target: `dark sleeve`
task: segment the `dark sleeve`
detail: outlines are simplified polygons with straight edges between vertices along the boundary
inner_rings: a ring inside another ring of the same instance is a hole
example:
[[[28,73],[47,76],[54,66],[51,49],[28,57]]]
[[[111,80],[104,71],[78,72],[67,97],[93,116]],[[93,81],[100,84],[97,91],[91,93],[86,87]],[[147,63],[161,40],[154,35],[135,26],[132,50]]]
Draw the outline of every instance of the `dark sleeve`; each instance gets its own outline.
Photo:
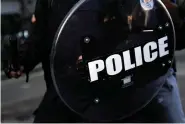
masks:
[[[181,21],[179,24],[177,24],[176,34],[177,40],[176,50],[180,50],[185,49],[185,35],[184,37],[185,33],[185,4],[184,3],[180,6],[178,6],[178,14]]]
[[[181,50],[185,48],[185,35],[184,37],[185,31],[185,25],[184,20],[181,15],[179,10],[180,10],[178,6],[177,5],[172,3],[168,0],[163,0],[164,3],[168,10],[171,15],[175,28],[176,36],[176,50]]]
[[[35,23],[31,25],[31,32],[29,37],[26,42],[22,45],[21,44],[20,51],[20,64],[24,66],[24,72],[27,73],[33,69],[37,64],[41,62],[44,54],[46,50],[46,46],[44,45],[46,33],[47,18],[48,4],[47,0],[37,0],[34,15],[35,13],[36,21]]]
[[[179,12],[181,17],[185,19],[185,0],[182,0],[182,2],[178,4],[179,8]]]

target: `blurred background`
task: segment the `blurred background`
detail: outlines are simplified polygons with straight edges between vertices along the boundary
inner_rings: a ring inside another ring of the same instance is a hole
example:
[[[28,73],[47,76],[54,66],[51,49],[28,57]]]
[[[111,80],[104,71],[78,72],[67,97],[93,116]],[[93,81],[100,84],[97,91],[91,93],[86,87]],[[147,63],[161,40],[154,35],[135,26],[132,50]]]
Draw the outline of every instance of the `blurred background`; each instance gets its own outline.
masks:
[[[26,77],[24,76],[18,79],[10,79],[6,78],[5,74],[1,70],[1,114],[2,112],[1,118],[1,122],[11,123],[14,122],[32,122],[34,117],[32,115],[33,111],[37,108],[43,96],[46,89],[43,77],[43,72],[40,63],[32,72],[30,75],[30,79],[28,83],[26,83]],[[35,21],[32,17],[34,10],[36,0],[1,0],[1,46],[7,43],[8,37],[12,36],[16,36],[18,38],[22,40],[26,40],[29,35],[29,31],[30,29],[31,23]],[[177,76],[178,82],[180,89],[181,97],[184,109],[185,111],[185,54],[185,50],[176,52],[177,68]],[[3,50],[3,46],[1,49],[1,55],[5,57]],[[1,63],[2,67],[4,65]]]

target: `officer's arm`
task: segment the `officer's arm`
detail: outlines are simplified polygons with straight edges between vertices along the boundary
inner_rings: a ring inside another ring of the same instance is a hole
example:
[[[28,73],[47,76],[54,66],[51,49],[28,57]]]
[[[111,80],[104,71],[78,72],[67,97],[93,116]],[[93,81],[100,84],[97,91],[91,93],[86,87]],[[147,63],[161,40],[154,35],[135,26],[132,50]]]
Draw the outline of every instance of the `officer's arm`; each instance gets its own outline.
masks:
[[[32,23],[32,28],[30,36],[23,46],[19,47],[21,48],[20,59],[21,66],[22,64],[24,68],[24,72],[27,73],[33,69],[42,59],[45,54],[46,44],[45,46],[46,38],[45,40],[46,35],[47,15],[48,4],[47,0],[37,0],[36,4],[35,13],[36,22],[33,25]]]
[[[177,4],[179,7],[179,11],[182,18],[185,18],[185,0],[177,0]]]
[[[163,0],[163,2],[167,8],[170,13],[172,17],[172,19],[174,23],[176,34],[176,50],[180,50],[185,48],[185,36],[184,38],[185,30],[185,23],[183,18],[180,13],[179,9],[177,5],[172,3],[172,2],[169,1],[171,0]]]
[[[181,43],[179,46],[180,51],[181,49],[185,49],[185,35],[184,37],[185,31],[185,0],[182,1],[182,2],[178,4],[180,6],[178,6],[181,19],[182,17],[183,22],[182,26],[180,28],[179,33],[180,39],[178,39],[182,42]]]

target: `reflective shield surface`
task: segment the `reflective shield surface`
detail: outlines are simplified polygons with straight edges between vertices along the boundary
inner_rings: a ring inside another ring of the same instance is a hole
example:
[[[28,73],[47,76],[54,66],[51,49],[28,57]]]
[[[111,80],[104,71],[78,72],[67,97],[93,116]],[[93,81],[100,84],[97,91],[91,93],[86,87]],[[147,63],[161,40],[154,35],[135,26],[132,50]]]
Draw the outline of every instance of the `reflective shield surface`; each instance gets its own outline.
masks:
[[[145,95],[142,91],[140,94],[136,91],[142,90],[142,88],[156,80],[161,76],[166,74],[169,69],[172,65],[173,61],[175,45],[175,37],[174,26],[168,11],[167,10],[160,0],[142,0],[138,1],[132,0],[126,0],[122,2],[115,0],[81,0],[70,11],[62,22],[56,35],[52,50],[51,59],[51,68],[53,81],[57,91],[62,101],[73,111],[85,118],[90,120],[101,121],[107,121],[119,119],[129,114],[129,111],[136,109],[144,103],[139,103],[135,106],[132,107],[132,103],[136,103],[137,99],[131,96],[138,93],[141,97]]]

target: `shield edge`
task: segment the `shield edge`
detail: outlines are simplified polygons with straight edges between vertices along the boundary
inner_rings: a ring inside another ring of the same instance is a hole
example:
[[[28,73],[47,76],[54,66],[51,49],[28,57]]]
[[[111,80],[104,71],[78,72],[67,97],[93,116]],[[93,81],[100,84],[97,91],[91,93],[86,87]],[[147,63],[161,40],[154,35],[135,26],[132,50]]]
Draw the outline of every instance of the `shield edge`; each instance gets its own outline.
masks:
[[[165,10],[167,14],[170,19],[172,26],[174,38],[174,51],[173,49],[175,55],[176,46],[176,36],[175,27],[171,16],[168,10],[162,1],[163,0],[157,0],[163,7]],[[175,56],[174,54],[173,57],[172,64],[174,61]],[[172,68],[172,65],[171,66]]]
[[[50,63],[51,75],[54,86],[57,93],[57,94],[64,103],[70,110],[79,115],[83,118],[86,118],[83,115],[76,111],[67,104],[61,95],[55,79],[54,70],[54,60],[56,52],[55,48],[56,48],[60,35],[62,32],[67,22],[74,13],[81,5],[87,1],[89,0],[79,0],[69,11],[64,18],[59,26],[59,27],[56,33],[55,34],[50,55]],[[175,58],[176,42],[176,34],[174,24],[171,16],[168,10],[164,4],[161,0],[157,0],[155,1],[159,2],[166,12],[169,18],[172,25],[173,32],[174,36],[174,54],[172,59],[172,63],[174,62]],[[130,114],[127,116],[131,115],[136,112],[140,110],[146,106],[149,102],[145,104],[135,111],[134,111]],[[124,116],[120,118],[117,120],[123,119],[127,117]],[[171,68],[172,66],[174,64],[171,64]],[[105,120],[100,120],[103,121],[107,121]]]
[[[59,96],[62,101],[70,110],[79,115],[83,118],[83,115],[76,111],[67,104],[61,95],[55,79],[54,68],[54,60],[56,52],[56,49],[55,49],[57,45],[60,35],[62,32],[67,22],[73,14],[81,5],[87,1],[88,0],[79,0],[69,11],[64,18],[59,26],[59,27],[56,33],[55,34],[55,35],[52,46],[50,57],[50,63],[51,75],[54,86],[58,96]]]

